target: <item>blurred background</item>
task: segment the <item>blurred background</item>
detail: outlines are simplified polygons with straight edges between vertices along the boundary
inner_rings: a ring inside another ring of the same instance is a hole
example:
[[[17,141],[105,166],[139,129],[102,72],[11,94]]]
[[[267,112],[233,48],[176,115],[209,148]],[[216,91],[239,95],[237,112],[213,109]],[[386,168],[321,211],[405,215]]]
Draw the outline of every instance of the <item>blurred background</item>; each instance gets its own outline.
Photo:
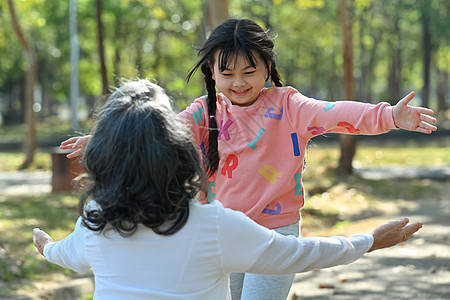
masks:
[[[71,179],[80,172],[57,148],[62,140],[91,131],[94,110],[104,102],[108,93],[124,79],[149,78],[164,87],[180,111],[205,92],[199,73],[187,84],[184,77],[196,61],[197,50],[214,27],[230,17],[253,19],[273,36],[278,57],[277,65],[283,84],[293,86],[305,95],[326,100],[350,99],[374,103],[385,101],[395,104],[412,90],[417,91],[412,105],[432,107],[438,120],[438,131],[428,135],[400,130],[374,137],[335,135],[315,138],[309,145],[304,181],[307,200],[302,212],[302,232],[304,236],[365,233],[385,221],[404,214],[427,223],[421,235],[399,251],[386,251],[345,269],[354,272],[342,279],[329,272],[297,274],[298,284],[313,284],[306,286],[293,286],[289,299],[298,299],[297,294],[312,299],[333,299],[337,295],[349,295],[355,299],[447,299],[450,295],[450,234],[450,123],[450,1],[446,0],[65,0],[2,0],[0,7],[0,299],[26,299],[25,294],[48,299],[79,299],[54,296],[54,286],[78,279],[80,275],[46,263],[32,246],[32,227],[42,227],[58,240],[70,233],[77,218],[77,196],[72,190]],[[363,286],[354,285],[353,275],[369,273],[376,279],[370,280],[361,275]],[[92,299],[92,285],[77,294]],[[56,177],[66,182],[54,182]]]

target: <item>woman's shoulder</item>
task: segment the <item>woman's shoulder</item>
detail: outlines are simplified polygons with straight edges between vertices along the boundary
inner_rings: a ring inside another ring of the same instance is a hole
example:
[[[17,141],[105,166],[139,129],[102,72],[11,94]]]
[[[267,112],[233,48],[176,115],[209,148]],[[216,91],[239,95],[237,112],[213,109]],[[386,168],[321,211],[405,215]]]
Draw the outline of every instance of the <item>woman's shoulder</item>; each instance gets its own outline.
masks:
[[[225,209],[222,204],[218,201],[213,201],[209,203],[202,203],[199,199],[195,199],[191,201],[190,207],[192,211],[199,212],[205,212],[210,213],[214,211],[219,212]]]
[[[227,221],[233,220],[248,219],[248,217],[242,212],[233,210],[229,208],[225,208],[221,202],[217,200],[215,200],[210,203],[203,204],[198,201],[194,201],[191,205],[191,211],[193,215],[210,217],[213,216],[216,220]]]

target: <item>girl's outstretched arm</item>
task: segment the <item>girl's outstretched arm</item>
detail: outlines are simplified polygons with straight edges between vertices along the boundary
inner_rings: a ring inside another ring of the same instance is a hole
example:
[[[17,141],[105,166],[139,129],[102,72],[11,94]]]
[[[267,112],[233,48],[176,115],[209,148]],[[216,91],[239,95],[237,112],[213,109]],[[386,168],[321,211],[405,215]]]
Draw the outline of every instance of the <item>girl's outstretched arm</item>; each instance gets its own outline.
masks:
[[[61,142],[60,149],[76,149],[75,151],[70,153],[65,156],[68,158],[74,158],[80,156],[82,153],[83,149],[89,140],[91,136],[92,135],[84,135],[86,136],[73,137]]]
[[[432,109],[421,107],[414,107],[407,104],[413,99],[415,95],[415,91],[412,91],[395,105],[393,111],[393,115],[394,121],[397,127],[407,130],[420,132],[424,133],[429,134],[438,128],[432,124],[436,123],[436,119],[430,115],[434,114]]]

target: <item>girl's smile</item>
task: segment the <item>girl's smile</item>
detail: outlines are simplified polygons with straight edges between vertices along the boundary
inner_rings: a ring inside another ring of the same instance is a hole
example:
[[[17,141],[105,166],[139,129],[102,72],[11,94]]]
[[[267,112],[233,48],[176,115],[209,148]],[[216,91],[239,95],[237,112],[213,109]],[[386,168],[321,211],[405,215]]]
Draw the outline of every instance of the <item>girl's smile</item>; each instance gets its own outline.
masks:
[[[232,91],[238,96],[245,96],[249,90],[248,88],[247,90],[243,91]]]
[[[265,65],[258,54],[255,53],[254,58],[255,65],[253,67],[244,55],[239,55],[234,59],[229,62],[226,69],[220,70],[218,61],[219,59],[220,51],[217,51],[215,55],[214,65],[211,69],[218,90],[224,94],[234,105],[243,106],[248,106],[254,103],[258,98],[266,80],[267,72]]]

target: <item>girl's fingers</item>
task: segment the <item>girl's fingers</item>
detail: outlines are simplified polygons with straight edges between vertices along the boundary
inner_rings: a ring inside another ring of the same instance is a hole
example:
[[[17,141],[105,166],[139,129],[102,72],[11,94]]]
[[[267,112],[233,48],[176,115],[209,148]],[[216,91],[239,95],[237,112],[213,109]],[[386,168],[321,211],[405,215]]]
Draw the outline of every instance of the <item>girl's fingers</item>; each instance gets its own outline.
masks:
[[[77,141],[78,139],[78,137],[74,137],[70,138],[66,140],[61,142],[61,145],[64,146],[71,144]]]
[[[413,91],[411,92],[406,96],[399,101],[400,104],[401,102],[401,104],[406,106],[414,97],[415,96],[415,92]]]
[[[421,122],[421,127],[425,129],[426,130],[427,130],[431,133],[432,131],[436,131],[437,129],[437,127],[425,122]]]
[[[81,149],[79,149],[66,155],[67,158],[72,158],[77,157],[81,155]]]
[[[421,114],[420,117],[421,120],[428,123],[433,123],[433,124],[437,122],[436,118],[433,117],[428,114]]]

